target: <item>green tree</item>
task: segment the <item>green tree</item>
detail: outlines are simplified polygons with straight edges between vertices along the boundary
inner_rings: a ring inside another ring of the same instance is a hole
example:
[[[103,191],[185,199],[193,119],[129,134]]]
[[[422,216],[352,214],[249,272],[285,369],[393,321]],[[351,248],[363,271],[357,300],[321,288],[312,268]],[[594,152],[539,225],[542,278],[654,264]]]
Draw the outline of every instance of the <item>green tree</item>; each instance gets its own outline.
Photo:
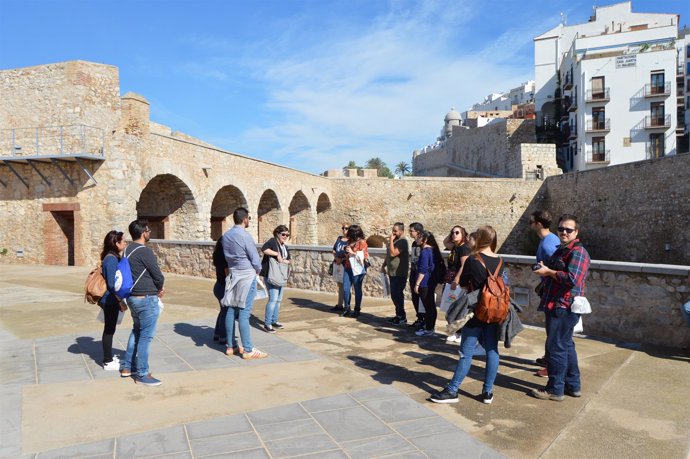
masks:
[[[344,169],[342,170],[349,169],[353,169],[351,168],[357,169],[361,169],[361,166],[358,166],[354,160],[350,160],[346,166],[342,168]]]
[[[396,165],[395,172],[402,176],[406,176],[410,174],[411,170],[410,166],[407,162],[402,161]]]
[[[366,163],[366,167],[370,169],[377,169],[377,176],[384,177],[393,178],[393,174],[382,159],[378,157],[374,157],[369,159]]]

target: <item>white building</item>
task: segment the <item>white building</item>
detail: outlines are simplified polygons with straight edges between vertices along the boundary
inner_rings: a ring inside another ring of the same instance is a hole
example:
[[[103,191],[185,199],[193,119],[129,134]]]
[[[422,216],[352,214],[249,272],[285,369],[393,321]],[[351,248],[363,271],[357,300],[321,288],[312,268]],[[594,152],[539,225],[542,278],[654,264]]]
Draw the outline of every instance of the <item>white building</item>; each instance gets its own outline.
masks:
[[[501,93],[493,93],[489,95],[480,103],[475,103],[468,111],[482,112],[485,111],[512,111],[514,105],[519,105],[529,103],[534,101],[535,83],[534,79],[521,84],[507,92]]]
[[[678,82],[683,86],[677,89],[678,95],[684,97],[682,102],[684,109],[684,129],[683,131],[686,153],[688,149],[688,143],[690,135],[690,32],[686,27],[683,38],[679,40],[678,46],[679,54],[679,66],[678,71],[679,75]]]
[[[562,24],[535,38],[535,98],[538,126],[560,126],[565,139],[560,152],[564,170],[582,170],[664,156],[676,153],[676,40],[678,33],[678,15],[672,14],[632,13],[631,1],[593,9],[594,13],[587,23],[568,26]]]

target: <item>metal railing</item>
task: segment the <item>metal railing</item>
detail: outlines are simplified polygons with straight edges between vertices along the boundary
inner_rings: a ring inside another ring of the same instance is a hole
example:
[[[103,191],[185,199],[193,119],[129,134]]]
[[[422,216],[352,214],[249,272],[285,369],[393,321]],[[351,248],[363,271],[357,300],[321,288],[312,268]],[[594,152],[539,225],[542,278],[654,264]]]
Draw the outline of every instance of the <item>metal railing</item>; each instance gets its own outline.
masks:
[[[586,163],[590,164],[605,163],[610,163],[610,149],[601,150],[603,149],[590,149],[586,151]]]
[[[646,84],[644,88],[644,97],[663,97],[671,95],[671,82],[666,82],[663,86],[661,85]]]
[[[567,90],[568,89],[572,88],[573,84],[573,77],[572,70],[570,71],[565,73],[564,78],[563,88]]]
[[[670,128],[671,124],[671,114],[663,116],[645,116],[644,123],[644,129],[665,129]]]
[[[26,157],[35,156],[48,156],[57,157],[63,155],[81,155],[104,156],[105,134],[104,129],[83,125],[66,125],[64,126],[54,126],[31,128],[0,129],[0,156]]]
[[[606,118],[604,121],[592,120],[588,120],[586,126],[586,132],[599,132],[610,131],[610,118]]]
[[[586,91],[585,102],[606,102],[610,100],[610,91],[609,93],[610,88],[607,87],[601,90],[590,90],[592,89]]]

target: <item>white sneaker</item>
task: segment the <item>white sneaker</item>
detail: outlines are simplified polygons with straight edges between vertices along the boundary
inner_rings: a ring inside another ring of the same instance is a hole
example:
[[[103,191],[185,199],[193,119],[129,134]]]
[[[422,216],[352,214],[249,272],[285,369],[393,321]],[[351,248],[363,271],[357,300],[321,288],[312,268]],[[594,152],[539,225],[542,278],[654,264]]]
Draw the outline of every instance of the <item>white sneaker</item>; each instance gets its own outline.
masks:
[[[112,361],[107,363],[103,364],[103,369],[106,371],[119,371],[120,367],[120,362],[114,358]]]
[[[454,334],[447,336],[446,341],[448,343],[458,343],[458,345],[461,341],[461,335]]]

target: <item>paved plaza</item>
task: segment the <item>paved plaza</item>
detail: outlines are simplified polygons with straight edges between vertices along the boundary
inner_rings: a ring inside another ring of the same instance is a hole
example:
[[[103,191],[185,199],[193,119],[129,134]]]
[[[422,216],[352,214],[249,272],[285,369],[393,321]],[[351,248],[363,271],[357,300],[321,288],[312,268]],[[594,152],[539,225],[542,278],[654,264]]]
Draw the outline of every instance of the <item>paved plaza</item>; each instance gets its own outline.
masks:
[[[151,351],[151,371],[164,385],[148,388],[101,368],[100,324],[95,320],[98,307],[84,303],[80,293],[88,268],[78,267],[0,265],[0,436],[0,457],[52,458],[59,457],[131,457],[350,458],[553,457],[646,457],[687,458],[690,451],[690,399],[686,396],[690,373],[689,352],[609,342],[583,337],[576,339],[583,376],[583,397],[557,402],[535,400],[526,394],[546,381],[535,376],[533,360],[543,352],[544,330],[528,327],[507,350],[501,345],[501,361],[493,405],[483,405],[479,399],[484,362],[480,355],[462,386],[458,405],[436,405],[426,401],[430,392],[439,388],[451,377],[459,354],[457,345],[446,344],[443,336],[416,338],[410,329],[391,326],[384,319],[393,313],[388,300],[365,298],[361,320],[342,318],[329,311],[335,295],[288,289],[280,315],[286,327],[272,335],[253,329],[254,344],[270,356],[253,362],[226,356],[212,338],[217,305],[211,293],[212,280],[168,274],[164,309]],[[127,316],[115,335],[114,349],[122,356],[132,321]],[[262,318],[265,299],[255,304],[255,316]]]

